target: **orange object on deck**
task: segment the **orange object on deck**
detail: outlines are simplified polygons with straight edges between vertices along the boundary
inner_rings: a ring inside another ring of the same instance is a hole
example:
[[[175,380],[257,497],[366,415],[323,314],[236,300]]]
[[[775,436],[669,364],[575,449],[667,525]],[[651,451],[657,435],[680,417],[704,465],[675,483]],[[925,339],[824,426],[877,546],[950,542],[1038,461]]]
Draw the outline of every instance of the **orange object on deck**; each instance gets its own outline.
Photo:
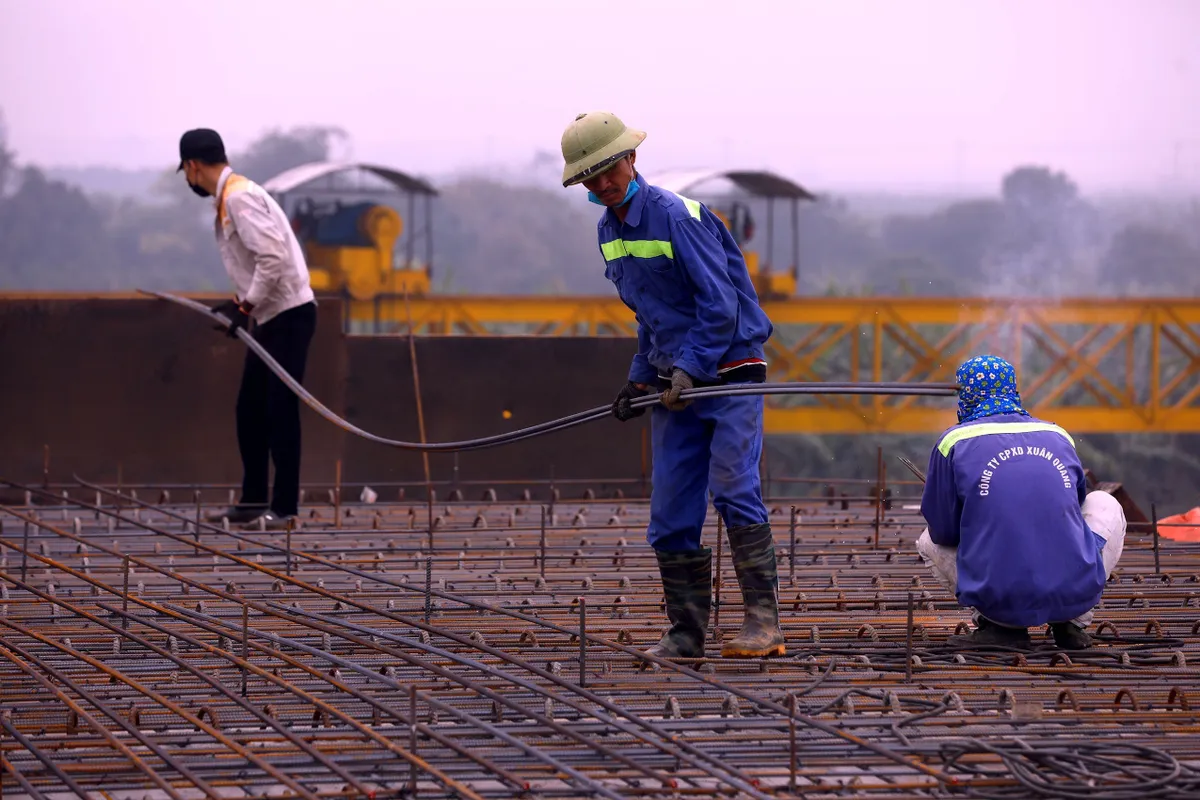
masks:
[[[1195,542],[1200,542],[1200,507],[1195,507],[1185,513],[1174,515],[1158,520],[1158,531],[1160,536],[1174,541]]]

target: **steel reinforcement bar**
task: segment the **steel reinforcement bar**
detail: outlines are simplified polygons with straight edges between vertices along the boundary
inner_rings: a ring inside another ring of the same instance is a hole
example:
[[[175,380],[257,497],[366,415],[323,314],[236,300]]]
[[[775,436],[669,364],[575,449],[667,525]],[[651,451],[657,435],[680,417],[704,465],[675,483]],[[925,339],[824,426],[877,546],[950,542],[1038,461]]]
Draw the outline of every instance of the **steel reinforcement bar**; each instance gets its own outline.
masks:
[[[678,665],[640,656],[667,624],[654,556],[641,540],[649,508],[641,501],[473,502],[305,503],[303,526],[291,531],[247,531],[202,521],[221,493],[191,503],[147,502],[130,493],[80,479],[65,493],[10,482],[28,502],[0,508],[0,765],[5,798],[100,792],[112,798],[268,797],[580,797],[1018,797],[1183,798],[1200,792],[1196,664],[1200,657],[1200,548],[1132,529],[1095,621],[1096,646],[1084,652],[1061,652],[1039,633],[1033,650],[955,650],[945,642],[970,619],[922,566],[912,544],[922,528],[911,484],[838,483],[846,497],[813,496],[773,502],[787,657],[763,661],[705,658]],[[719,522],[713,513],[706,533],[717,552],[709,650],[712,656],[741,622],[740,595]]]

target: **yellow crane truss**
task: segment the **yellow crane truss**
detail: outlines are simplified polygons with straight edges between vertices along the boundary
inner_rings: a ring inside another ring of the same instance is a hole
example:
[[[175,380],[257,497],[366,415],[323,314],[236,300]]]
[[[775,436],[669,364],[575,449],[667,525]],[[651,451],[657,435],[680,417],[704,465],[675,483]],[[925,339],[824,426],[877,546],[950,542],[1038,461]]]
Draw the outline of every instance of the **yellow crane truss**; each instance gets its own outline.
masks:
[[[1063,299],[859,298],[794,298],[763,303],[777,329],[767,347],[771,380],[952,381],[957,364],[974,355],[990,352],[1010,359],[1017,367],[1026,408],[1077,433],[1161,432],[1200,432],[1200,299]],[[414,332],[423,335],[635,336],[633,315],[618,299],[606,297],[425,296],[408,299],[392,295],[347,304],[347,329],[353,333],[407,333],[410,313]],[[894,397],[816,397],[769,400],[765,426],[770,434],[935,433],[955,422],[953,407],[944,400]]]

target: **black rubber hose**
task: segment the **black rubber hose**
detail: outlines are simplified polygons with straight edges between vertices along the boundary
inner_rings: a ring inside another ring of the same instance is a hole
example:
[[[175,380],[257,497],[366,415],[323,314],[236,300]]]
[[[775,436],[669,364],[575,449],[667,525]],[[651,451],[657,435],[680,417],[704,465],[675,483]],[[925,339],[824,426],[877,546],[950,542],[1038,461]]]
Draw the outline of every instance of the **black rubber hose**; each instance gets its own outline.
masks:
[[[341,418],[325,406],[298,382],[244,329],[238,329],[237,335],[303,402],[324,418],[346,431],[372,442],[403,450],[435,452],[469,451],[493,447],[563,430],[611,416],[611,404],[580,412],[558,419],[502,434],[455,442],[429,443],[408,442],[386,438],[366,431]],[[695,388],[682,392],[681,397],[691,399],[710,397],[752,395],[856,395],[953,396],[957,395],[957,385],[950,383],[911,384],[896,382],[797,382],[785,383],[738,384]],[[166,293],[138,290],[143,294],[172,302],[201,314],[226,327],[232,323],[229,319],[196,301]],[[660,402],[661,394],[655,393],[630,401],[633,408],[648,407]]]

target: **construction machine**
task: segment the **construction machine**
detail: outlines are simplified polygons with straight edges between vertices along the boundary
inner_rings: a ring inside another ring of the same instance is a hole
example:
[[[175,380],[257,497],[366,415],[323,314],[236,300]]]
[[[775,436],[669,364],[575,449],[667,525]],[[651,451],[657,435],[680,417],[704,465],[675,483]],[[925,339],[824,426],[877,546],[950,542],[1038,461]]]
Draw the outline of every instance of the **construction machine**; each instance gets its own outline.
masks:
[[[399,214],[389,206],[372,202],[344,203],[338,201],[322,206],[307,198],[299,203],[291,216],[293,228],[304,249],[314,292],[321,294],[345,294],[357,301],[371,300],[380,295],[393,294],[425,295],[431,290],[429,265],[396,264],[396,245],[405,227]]]
[[[741,250],[759,298],[763,300],[782,300],[795,296],[799,272],[799,202],[817,200],[816,196],[796,183],[774,173],[758,171],[723,171],[705,170],[672,172],[651,176],[651,181],[662,188],[703,201],[727,226]],[[773,263],[775,237],[774,233],[775,205],[780,200],[790,205],[791,264],[782,270]],[[757,230],[751,210],[752,203],[757,203],[766,215],[765,234],[757,247],[747,247],[755,238]]]
[[[287,212],[307,260],[312,287],[318,295],[333,295],[354,300],[350,323],[359,317],[364,304],[386,297],[423,297],[431,292],[432,233],[430,200],[437,193],[427,182],[393,169],[366,164],[315,162],[288,170],[263,184]],[[395,206],[406,206],[406,219],[402,218]],[[418,258],[418,245],[423,245],[425,258]]]
[[[713,212],[728,228],[741,251],[757,294],[761,299],[783,299],[791,296],[796,292],[797,268],[794,264],[791,270],[773,270],[768,267],[764,270],[760,262],[760,253],[755,249],[747,249],[746,244],[754,237],[755,225],[750,207],[745,203],[738,201],[731,201],[723,206],[709,207]]]

